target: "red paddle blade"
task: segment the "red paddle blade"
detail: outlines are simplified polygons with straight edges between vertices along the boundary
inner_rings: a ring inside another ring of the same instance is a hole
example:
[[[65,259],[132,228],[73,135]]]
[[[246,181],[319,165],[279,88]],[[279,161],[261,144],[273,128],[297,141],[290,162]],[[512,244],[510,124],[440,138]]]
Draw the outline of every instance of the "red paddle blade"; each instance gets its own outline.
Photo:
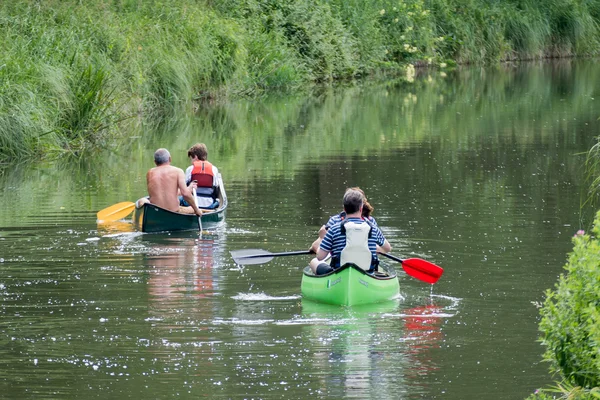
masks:
[[[443,273],[443,268],[422,259],[416,258],[411,258],[402,261],[402,266],[405,272],[409,275],[415,278],[428,283],[433,284],[437,282]]]

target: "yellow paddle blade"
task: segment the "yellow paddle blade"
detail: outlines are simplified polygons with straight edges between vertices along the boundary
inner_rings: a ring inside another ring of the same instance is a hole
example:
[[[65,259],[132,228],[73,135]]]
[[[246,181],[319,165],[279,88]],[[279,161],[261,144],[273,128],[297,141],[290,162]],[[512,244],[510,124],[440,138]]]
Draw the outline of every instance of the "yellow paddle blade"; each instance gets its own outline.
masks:
[[[124,218],[130,214],[135,208],[135,203],[131,202],[121,202],[106,208],[102,210],[97,213],[97,219],[101,221],[116,221]]]

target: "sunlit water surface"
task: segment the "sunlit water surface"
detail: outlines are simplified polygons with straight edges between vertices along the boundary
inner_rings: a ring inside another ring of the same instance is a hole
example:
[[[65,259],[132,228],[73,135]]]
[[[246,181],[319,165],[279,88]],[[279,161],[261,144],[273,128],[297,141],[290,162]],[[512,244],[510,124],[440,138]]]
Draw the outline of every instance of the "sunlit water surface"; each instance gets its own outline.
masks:
[[[93,160],[5,168],[0,178],[0,399],[148,398],[237,398],[520,399],[551,381],[541,357],[536,302],[542,301],[544,291],[555,283],[571,247],[570,237],[590,222],[579,206],[584,189],[583,155],[598,134],[599,66],[591,62],[511,66],[496,70],[470,69],[444,76],[426,72],[411,84],[401,81],[324,91],[313,96],[293,96],[219,105],[138,135],[120,151],[100,155]],[[278,252],[306,250],[329,215],[339,212],[345,187],[362,186],[374,206],[376,219],[400,258],[419,257],[443,266],[445,274],[433,287],[400,272],[401,296],[387,303],[353,308],[322,305],[303,300],[300,291],[301,270],[308,262],[307,256],[279,257],[264,265],[235,266],[229,251],[254,248]],[[145,194],[144,176],[156,147],[170,148],[175,165],[186,167],[186,148],[199,140],[208,144],[210,160],[223,172],[230,204],[224,225],[212,231],[163,234],[135,233],[128,221],[97,225],[95,212],[119,201],[133,201]]]

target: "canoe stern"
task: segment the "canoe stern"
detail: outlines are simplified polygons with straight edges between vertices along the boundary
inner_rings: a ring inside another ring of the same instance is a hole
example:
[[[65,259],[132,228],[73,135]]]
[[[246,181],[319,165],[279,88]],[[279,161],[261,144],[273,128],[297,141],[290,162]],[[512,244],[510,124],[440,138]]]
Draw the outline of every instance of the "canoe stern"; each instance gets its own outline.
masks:
[[[303,274],[301,289],[302,294],[305,298],[324,303],[350,306],[355,305],[374,303],[388,300],[396,297],[399,293],[399,283],[395,273],[389,275],[385,277],[375,277],[366,273],[358,267],[352,265],[348,265],[338,269],[329,274],[318,276],[313,275],[309,267],[306,267]]]

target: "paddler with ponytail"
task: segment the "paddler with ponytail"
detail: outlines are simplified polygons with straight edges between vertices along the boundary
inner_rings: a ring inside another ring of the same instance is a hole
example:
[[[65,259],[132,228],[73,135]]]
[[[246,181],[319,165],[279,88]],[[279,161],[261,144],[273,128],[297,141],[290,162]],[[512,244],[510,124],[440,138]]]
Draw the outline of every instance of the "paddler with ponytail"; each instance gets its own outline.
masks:
[[[336,214],[330,217],[326,224],[325,224],[320,228],[318,233],[318,237],[312,244],[309,250],[314,253],[316,253],[319,247],[321,242],[325,235],[328,229],[334,225],[342,221],[346,218],[346,213],[347,212],[343,211],[338,214]],[[364,199],[362,211],[362,217],[368,222],[372,225],[378,227],[377,223],[375,219],[372,215],[374,210],[373,206],[369,203],[364,192],[361,188],[357,187],[352,187],[348,189],[358,190],[362,194]]]
[[[363,192],[354,188],[346,189],[343,199],[343,206],[346,214],[344,219],[330,227],[322,240],[314,258],[310,262],[311,270],[317,275],[325,274],[347,263],[352,263],[369,272],[376,271],[378,264],[377,251],[384,253],[391,251],[391,246],[377,226],[368,222],[363,216],[363,210],[365,198]],[[332,258],[330,265],[322,261],[331,253]]]

